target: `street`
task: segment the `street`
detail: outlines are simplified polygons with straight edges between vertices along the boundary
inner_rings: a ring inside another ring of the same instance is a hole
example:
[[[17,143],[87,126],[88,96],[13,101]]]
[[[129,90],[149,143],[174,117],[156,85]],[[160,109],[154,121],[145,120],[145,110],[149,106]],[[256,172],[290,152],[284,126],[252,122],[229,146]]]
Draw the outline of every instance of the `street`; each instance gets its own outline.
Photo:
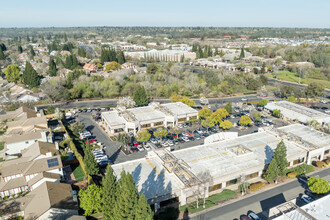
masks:
[[[246,198],[230,204],[224,206],[220,206],[217,208],[206,212],[194,217],[189,218],[192,220],[209,219],[218,220],[224,220],[239,219],[240,215],[246,214],[249,210],[253,211],[259,215],[263,219],[268,219],[269,209],[285,202],[289,201],[298,197],[300,193],[304,193],[305,190],[299,182],[297,180],[284,184],[277,187],[255,195]],[[313,176],[319,175],[320,177],[330,181],[330,169],[328,168],[313,174]]]

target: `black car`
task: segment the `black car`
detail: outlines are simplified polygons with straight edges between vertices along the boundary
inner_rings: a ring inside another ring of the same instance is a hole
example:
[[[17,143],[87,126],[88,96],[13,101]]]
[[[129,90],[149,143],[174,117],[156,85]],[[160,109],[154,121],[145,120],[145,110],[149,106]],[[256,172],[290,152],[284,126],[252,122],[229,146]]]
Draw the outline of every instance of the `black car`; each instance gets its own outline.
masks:
[[[194,141],[196,139],[192,136],[190,136],[187,138],[191,141]]]
[[[186,142],[181,138],[180,138],[177,140],[181,143],[182,143]]]
[[[327,108],[329,107],[323,107],[320,109],[325,110],[329,109]]]

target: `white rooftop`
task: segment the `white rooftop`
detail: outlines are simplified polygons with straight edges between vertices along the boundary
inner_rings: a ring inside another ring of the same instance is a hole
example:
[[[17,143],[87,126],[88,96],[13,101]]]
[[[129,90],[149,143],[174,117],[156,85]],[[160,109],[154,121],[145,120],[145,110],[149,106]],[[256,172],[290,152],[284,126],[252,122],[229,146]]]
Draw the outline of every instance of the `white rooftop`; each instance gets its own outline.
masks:
[[[187,105],[186,105],[181,102],[176,102],[174,103],[170,103],[162,104],[162,106],[168,109],[173,114],[178,116],[183,115],[195,114],[199,112],[198,111],[192,108]]]
[[[125,124],[126,122],[124,118],[120,116],[119,115],[117,111],[110,111],[108,112],[103,112],[101,113],[106,121],[110,124],[110,126],[126,125]]]
[[[141,122],[146,121],[150,121],[159,119],[163,119],[165,118],[165,114],[160,111],[154,109],[153,107],[149,106],[143,106],[145,107],[140,107],[136,108],[126,109],[130,112],[135,116],[137,120]]]
[[[330,195],[328,195],[321,198],[312,202],[301,207],[299,208],[306,212],[313,217],[318,220],[323,220],[330,219],[330,210],[329,206],[330,202]],[[301,212],[300,213],[297,209],[285,214],[288,216],[293,220],[308,220],[311,218],[309,218]],[[273,220],[285,220],[289,219],[284,215],[279,216]]]
[[[327,114],[298,104],[293,103],[288,101],[283,100],[281,101],[271,102],[266,105],[265,108],[270,110],[272,111],[275,109],[279,109],[284,117],[286,117],[292,120],[297,120],[303,123],[307,123],[313,120],[315,120],[319,122],[320,123],[330,123],[330,115]]]

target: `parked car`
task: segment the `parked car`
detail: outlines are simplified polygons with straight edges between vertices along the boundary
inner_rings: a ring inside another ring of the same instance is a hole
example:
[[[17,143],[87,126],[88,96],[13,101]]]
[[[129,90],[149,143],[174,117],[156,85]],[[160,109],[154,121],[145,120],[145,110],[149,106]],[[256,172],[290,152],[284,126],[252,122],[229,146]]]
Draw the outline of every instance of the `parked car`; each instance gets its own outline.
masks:
[[[301,200],[307,204],[312,202],[313,200],[311,197],[304,194],[301,196]]]
[[[325,100],[320,100],[321,103],[326,104],[328,102]]]
[[[145,147],[146,150],[149,151],[152,149],[150,145],[151,144],[146,144]]]
[[[186,133],[190,136],[193,136],[193,132],[188,130]]]
[[[93,139],[90,139],[89,141],[88,139],[89,143],[95,143],[97,141]],[[83,142],[86,144],[87,144],[87,141],[87,140]]]
[[[242,217],[241,215],[240,220],[252,220],[252,219],[245,215],[243,216]]]
[[[185,142],[189,142],[190,141],[188,137],[184,137],[182,138]]]
[[[201,138],[201,134],[200,136],[198,133],[194,135],[194,138],[198,140]]]
[[[253,220],[260,220],[260,219],[257,214],[253,213],[255,212],[250,211],[250,213],[248,215],[249,218]]]
[[[139,146],[136,146],[139,151],[144,151],[144,147],[143,149],[142,145],[137,145]]]

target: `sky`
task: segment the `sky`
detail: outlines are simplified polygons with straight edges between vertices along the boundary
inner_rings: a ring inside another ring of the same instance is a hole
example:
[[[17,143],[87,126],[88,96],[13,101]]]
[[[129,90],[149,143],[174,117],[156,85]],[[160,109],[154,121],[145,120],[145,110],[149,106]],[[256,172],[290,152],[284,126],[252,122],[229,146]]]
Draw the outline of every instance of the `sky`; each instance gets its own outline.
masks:
[[[58,0],[54,1],[44,0],[1,0],[0,27],[63,27],[86,26],[202,26],[225,27],[297,27],[320,28],[330,28],[330,0],[214,0],[119,0],[115,1],[111,0]]]

